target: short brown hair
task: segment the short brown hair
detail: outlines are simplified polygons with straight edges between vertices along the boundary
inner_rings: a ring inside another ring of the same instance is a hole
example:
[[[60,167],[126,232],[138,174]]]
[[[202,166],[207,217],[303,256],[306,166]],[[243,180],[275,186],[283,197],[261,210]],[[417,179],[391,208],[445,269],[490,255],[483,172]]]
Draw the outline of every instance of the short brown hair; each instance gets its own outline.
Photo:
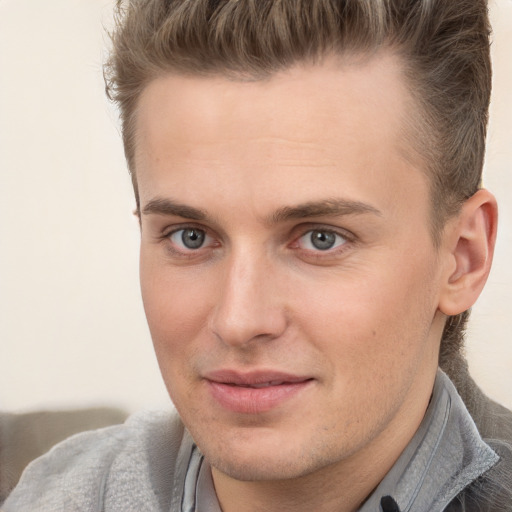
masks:
[[[491,84],[489,45],[490,30],[486,0],[124,0],[118,0],[117,26],[112,36],[113,48],[105,69],[107,93],[120,107],[124,148],[131,175],[138,207],[139,203],[136,174],[134,167],[135,131],[138,97],[151,80],[169,72],[198,75],[225,75],[236,78],[260,79],[304,61],[315,61],[328,54],[371,53],[387,46],[401,57],[411,93],[419,107],[411,126],[413,146],[425,163],[431,184],[433,241],[437,243],[445,220],[459,210],[461,204],[478,190],[481,181]],[[461,349],[465,325],[469,312],[448,318],[443,335],[440,360],[442,368]]]

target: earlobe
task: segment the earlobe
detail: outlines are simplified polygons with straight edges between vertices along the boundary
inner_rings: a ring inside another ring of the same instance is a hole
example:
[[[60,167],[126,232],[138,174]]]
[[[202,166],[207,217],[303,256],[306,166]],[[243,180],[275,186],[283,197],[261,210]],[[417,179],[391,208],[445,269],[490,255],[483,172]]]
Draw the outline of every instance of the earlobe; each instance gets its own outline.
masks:
[[[449,316],[459,314],[473,306],[481,292],[487,279],[491,267],[496,236],[497,222],[497,205],[494,196],[487,190],[481,189],[465,202],[459,215],[454,220],[448,234],[448,254],[451,264],[447,271],[440,299],[439,306],[440,311]]]

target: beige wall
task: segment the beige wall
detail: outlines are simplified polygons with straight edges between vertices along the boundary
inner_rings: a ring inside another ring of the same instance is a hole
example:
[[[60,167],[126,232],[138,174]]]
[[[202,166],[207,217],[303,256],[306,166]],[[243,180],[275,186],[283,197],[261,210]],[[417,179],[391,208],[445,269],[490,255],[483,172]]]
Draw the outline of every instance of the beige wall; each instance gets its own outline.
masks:
[[[0,408],[11,410],[44,407],[66,407],[100,403],[120,404],[131,409],[159,406],[168,402],[154,358],[139,295],[137,277],[137,225],[131,214],[133,207],[129,179],[126,174],[115,112],[103,97],[101,66],[105,46],[102,23],[108,23],[113,0],[2,0],[0,4]],[[500,234],[495,267],[486,291],[475,309],[468,347],[472,370],[486,391],[512,407],[512,348],[506,320],[512,316],[512,176],[508,169],[512,162],[512,57],[512,1],[497,0],[493,3],[495,84],[485,184],[497,194],[501,207]]]

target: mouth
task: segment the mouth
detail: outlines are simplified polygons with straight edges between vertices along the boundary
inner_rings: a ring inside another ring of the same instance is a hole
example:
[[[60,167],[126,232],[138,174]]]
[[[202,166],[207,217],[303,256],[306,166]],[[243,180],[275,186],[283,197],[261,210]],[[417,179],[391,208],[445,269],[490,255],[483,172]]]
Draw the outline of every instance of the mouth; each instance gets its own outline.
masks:
[[[268,381],[270,382],[266,382],[251,384],[245,384],[223,383],[230,386],[236,386],[250,388],[256,389],[260,389],[273,386],[279,386],[290,382],[282,381]]]
[[[279,372],[273,372],[263,371],[244,373],[228,370],[209,373],[205,378],[211,395],[216,403],[226,410],[242,414],[259,414],[273,410],[283,405],[311,386],[314,381],[313,377],[292,375]]]

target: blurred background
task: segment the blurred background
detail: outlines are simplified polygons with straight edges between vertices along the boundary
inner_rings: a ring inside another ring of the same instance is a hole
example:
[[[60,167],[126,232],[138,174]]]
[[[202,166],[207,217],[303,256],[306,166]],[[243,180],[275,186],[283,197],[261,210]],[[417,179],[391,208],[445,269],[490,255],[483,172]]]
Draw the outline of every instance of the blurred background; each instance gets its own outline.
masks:
[[[144,318],[138,283],[138,225],[133,215],[134,201],[125,165],[116,112],[104,97],[102,71],[108,40],[104,31],[111,23],[114,0],[0,0],[0,411],[18,411],[112,405],[132,411],[170,405],[161,379]],[[485,292],[474,309],[466,348],[473,375],[489,395],[512,408],[512,345],[508,322],[512,315],[512,60],[512,0],[495,0],[490,2],[493,27],[494,90],[484,184],[497,195],[500,206],[499,238],[494,268]]]

